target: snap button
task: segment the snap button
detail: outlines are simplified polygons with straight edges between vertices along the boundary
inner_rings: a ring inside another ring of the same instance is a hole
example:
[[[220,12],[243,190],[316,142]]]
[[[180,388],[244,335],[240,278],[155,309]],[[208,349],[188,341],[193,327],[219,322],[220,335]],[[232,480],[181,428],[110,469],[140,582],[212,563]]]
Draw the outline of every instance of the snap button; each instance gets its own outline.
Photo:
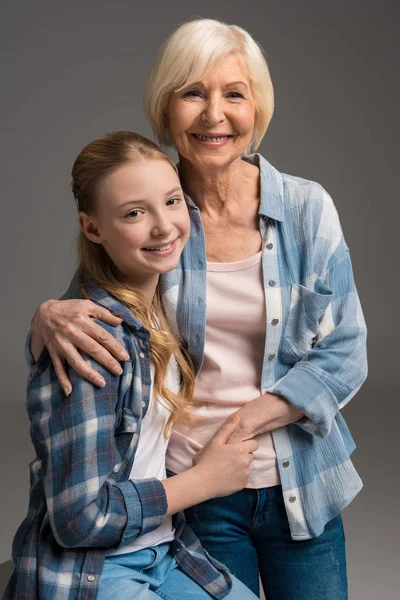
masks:
[[[278,324],[279,323],[279,319],[274,318],[273,320],[272,318],[271,324],[274,326]]]
[[[267,249],[270,250],[273,248],[273,244],[272,243],[268,243],[266,246]]]
[[[289,462],[288,460],[283,462],[283,467],[286,468],[288,467],[290,463]]]
[[[289,498],[289,502],[292,503],[294,503],[296,501],[296,497],[294,496],[293,496]]]
[[[275,358],[275,354],[273,353],[272,353],[268,355],[268,360],[270,360],[270,361],[274,359]]]
[[[89,575],[87,578],[88,581],[91,582],[95,581],[96,577],[93,575]]]
[[[276,285],[276,281],[274,280],[269,280],[269,286],[274,287]]]
[[[142,352],[140,352],[139,356],[141,357],[139,358],[143,358],[141,359],[145,358],[145,354]]]

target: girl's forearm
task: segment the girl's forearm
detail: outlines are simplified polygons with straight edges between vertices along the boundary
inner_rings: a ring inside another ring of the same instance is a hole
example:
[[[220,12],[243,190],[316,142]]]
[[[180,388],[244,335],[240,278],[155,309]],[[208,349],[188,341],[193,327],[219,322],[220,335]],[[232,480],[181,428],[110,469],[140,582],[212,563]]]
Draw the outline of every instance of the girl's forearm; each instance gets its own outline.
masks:
[[[217,495],[211,488],[211,486],[201,468],[199,464],[185,471],[162,481],[164,487],[166,492],[168,507],[167,515],[171,515],[194,505],[205,501]]]

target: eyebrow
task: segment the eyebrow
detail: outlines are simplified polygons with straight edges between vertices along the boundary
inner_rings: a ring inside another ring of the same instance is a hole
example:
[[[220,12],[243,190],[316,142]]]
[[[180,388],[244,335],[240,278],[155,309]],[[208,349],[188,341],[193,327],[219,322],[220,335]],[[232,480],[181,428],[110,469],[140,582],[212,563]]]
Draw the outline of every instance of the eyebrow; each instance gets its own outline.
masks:
[[[232,87],[240,85],[246,88],[247,89],[249,89],[249,85],[245,82],[242,80],[235,80],[237,81],[228,82],[223,85],[223,87],[227,88],[228,87]],[[203,87],[207,87],[205,85],[202,81],[198,81],[186,86],[182,88],[182,92],[183,91],[187,90],[194,86],[198,85]]]
[[[240,85],[244,86],[244,87],[248,88],[248,86],[245,82],[241,80],[236,80],[238,81],[229,82],[225,84],[225,87]]]
[[[128,200],[119,205],[119,208],[123,208],[127,205],[135,204],[139,204],[146,201],[146,199],[144,198],[137,198],[139,199],[134,199]],[[181,187],[177,186],[170,190],[165,194],[165,198],[166,197],[172,196],[171,195],[179,192],[179,193],[183,194],[182,189]]]

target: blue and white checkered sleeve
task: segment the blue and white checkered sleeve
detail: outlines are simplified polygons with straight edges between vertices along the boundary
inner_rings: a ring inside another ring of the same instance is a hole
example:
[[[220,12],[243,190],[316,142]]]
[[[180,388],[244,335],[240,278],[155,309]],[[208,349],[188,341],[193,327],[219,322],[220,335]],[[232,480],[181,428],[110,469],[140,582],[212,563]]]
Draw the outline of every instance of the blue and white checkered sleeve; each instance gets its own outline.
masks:
[[[329,292],[330,301],[320,320],[314,346],[279,380],[267,390],[284,397],[306,415],[296,424],[314,435],[324,437],[329,434],[336,414],[355,394],[361,386],[367,375],[366,336],[366,326],[354,279],[349,250],[344,240],[336,210],[329,196],[323,190],[325,205],[319,229],[321,243],[319,248],[317,240],[315,254],[319,260],[323,253],[322,248],[327,248],[328,229],[331,243],[329,257],[326,261],[325,275],[321,284],[325,292]]]
[[[144,532],[159,525],[165,517],[167,506],[164,488],[158,480],[147,480],[137,485],[130,481],[115,484],[108,478],[120,459],[115,440],[115,426],[117,418],[117,404],[124,392],[120,382],[132,380],[125,372],[120,376],[110,374],[99,364],[92,361],[91,366],[101,373],[106,382],[105,387],[99,388],[84,380],[70,368],[69,375],[73,389],[72,393],[66,398],[57,380],[52,364],[37,364],[35,373],[28,386],[27,405],[31,423],[31,435],[42,466],[39,475],[42,479],[45,492],[51,527],[58,543],[66,548],[87,547],[115,547],[126,543]],[[151,486],[156,490],[152,510],[144,500],[145,494],[140,487]],[[122,364],[124,369],[133,368],[129,360]]]

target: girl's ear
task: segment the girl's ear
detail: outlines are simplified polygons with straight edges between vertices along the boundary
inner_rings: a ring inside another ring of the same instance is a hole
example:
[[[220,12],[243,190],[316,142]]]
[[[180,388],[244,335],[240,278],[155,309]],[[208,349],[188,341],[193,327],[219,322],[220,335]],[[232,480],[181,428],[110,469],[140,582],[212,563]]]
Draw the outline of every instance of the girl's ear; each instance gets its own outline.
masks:
[[[101,233],[98,227],[95,217],[84,212],[80,212],[78,218],[79,224],[82,231],[87,238],[91,241],[95,243],[100,244],[105,240]]]

